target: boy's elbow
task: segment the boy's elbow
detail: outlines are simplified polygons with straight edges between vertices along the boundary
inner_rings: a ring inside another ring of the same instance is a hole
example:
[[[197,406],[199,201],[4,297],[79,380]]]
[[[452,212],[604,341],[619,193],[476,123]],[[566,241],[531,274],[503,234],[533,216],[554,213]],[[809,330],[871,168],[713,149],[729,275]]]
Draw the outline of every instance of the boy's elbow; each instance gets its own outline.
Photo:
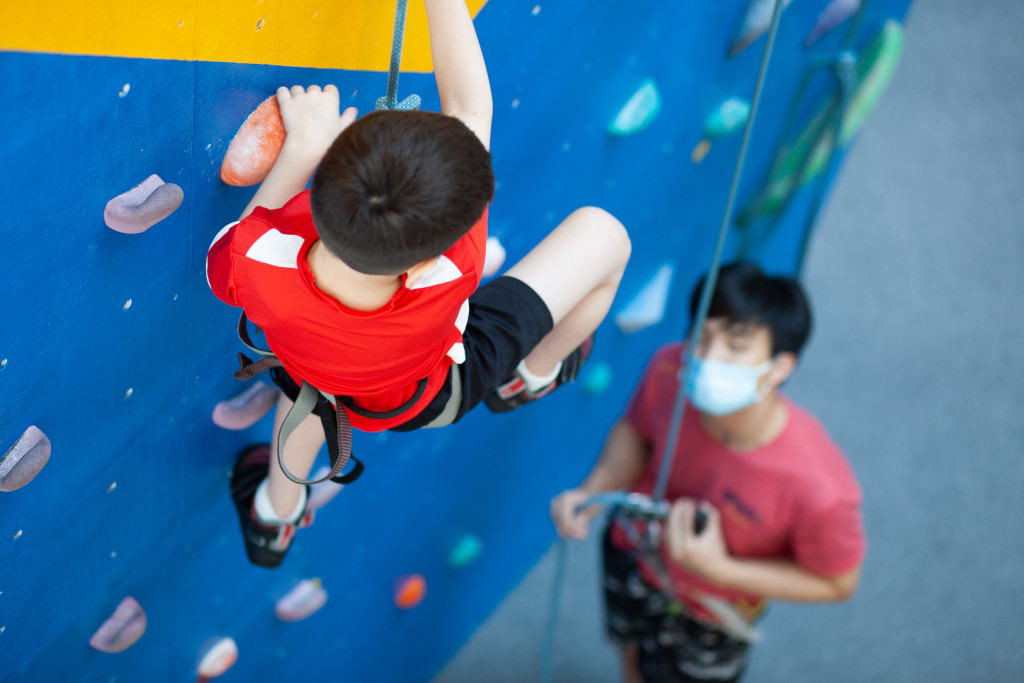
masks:
[[[624,260],[628,260],[632,247],[629,235],[624,225],[614,216],[604,209],[594,206],[585,206],[574,212],[585,219],[593,236],[614,249],[623,256]]]

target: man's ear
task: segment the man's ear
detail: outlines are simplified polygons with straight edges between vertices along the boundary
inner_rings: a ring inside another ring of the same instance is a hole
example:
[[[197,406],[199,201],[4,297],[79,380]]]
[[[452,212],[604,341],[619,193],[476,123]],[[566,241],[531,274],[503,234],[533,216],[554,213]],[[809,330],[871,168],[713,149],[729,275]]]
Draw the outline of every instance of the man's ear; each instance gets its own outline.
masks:
[[[775,356],[775,363],[769,371],[767,377],[774,387],[778,387],[787,380],[796,368],[797,364],[797,355],[791,352],[781,352]]]
[[[421,277],[431,270],[436,264],[439,257],[431,257],[412,266],[403,273],[406,275],[406,287],[410,287]]]

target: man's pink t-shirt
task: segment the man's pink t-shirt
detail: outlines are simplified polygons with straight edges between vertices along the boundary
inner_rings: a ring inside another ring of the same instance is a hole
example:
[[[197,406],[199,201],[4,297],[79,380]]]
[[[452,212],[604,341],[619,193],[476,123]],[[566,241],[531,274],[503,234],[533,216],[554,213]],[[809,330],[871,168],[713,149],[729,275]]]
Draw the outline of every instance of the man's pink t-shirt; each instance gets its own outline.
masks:
[[[781,434],[770,443],[752,451],[736,452],[713,440],[702,425],[699,413],[687,404],[665,497],[669,502],[683,497],[711,502],[719,511],[728,552],[734,557],[788,559],[816,574],[835,577],[859,565],[866,549],[860,511],[861,492],[851,467],[816,418],[785,397],[789,420]],[[627,408],[626,420],[651,446],[652,456],[634,491],[652,494],[664,449],[683,360],[684,344],[677,342],[662,347],[653,356]],[[691,612],[706,620],[717,621],[705,608],[699,594],[723,598],[732,603],[749,621],[757,617],[767,604],[762,596],[725,589],[677,566],[663,547],[662,557],[670,572],[675,594]],[[641,573],[653,586],[662,586],[649,562],[640,560]],[[613,528],[613,542],[620,548],[629,548],[629,541],[621,528]]]
[[[462,339],[469,315],[468,299],[481,280],[487,234],[487,210],[465,236],[438,258],[436,265],[407,288],[403,274],[402,284],[389,303],[373,312],[350,309],[318,288],[307,260],[308,251],[319,238],[312,221],[308,189],[275,211],[259,207],[238,223],[227,226],[215,237],[207,256],[207,277],[214,294],[224,302],[244,309],[249,320],[264,330],[267,343],[296,382],[305,381],[330,394],[353,397],[358,407],[378,413],[395,409],[413,397],[422,378],[428,379],[425,393],[406,413],[389,419],[366,418],[349,410],[352,425],[364,431],[380,431],[402,423],[419,413],[441,389],[451,364],[466,360]]]

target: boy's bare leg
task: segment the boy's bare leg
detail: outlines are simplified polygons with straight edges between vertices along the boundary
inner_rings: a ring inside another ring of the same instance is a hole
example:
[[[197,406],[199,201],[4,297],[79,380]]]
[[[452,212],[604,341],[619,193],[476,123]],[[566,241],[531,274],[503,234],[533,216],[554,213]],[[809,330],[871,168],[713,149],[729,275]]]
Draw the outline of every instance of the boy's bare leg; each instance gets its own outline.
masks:
[[[285,417],[294,403],[282,393],[277,402],[267,486],[267,495],[277,515],[283,519],[296,508],[303,487],[287,478],[277,461],[278,439]],[[307,479],[316,457],[325,441],[325,437],[321,421],[317,415],[311,414],[305,418],[291,434],[285,445],[284,460],[289,471],[297,477]]]
[[[628,235],[620,222],[604,210],[593,207],[584,207],[574,212],[505,274],[527,283],[544,301],[553,317],[554,327],[525,358],[526,369],[539,376],[548,375],[598,327],[610,308],[630,254],[631,244]]]
[[[639,644],[634,642],[626,646],[620,650],[622,665],[624,683],[643,683],[643,679],[640,673],[638,661],[638,652]]]

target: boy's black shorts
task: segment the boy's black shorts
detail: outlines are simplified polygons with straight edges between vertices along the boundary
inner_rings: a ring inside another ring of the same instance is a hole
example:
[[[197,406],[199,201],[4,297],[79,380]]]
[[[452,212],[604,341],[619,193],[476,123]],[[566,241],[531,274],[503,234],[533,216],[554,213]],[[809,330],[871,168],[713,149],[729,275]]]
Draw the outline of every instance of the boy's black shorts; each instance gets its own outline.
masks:
[[[437,395],[418,415],[391,429],[395,431],[409,431],[430,425],[449,407],[452,418],[443,420],[445,425],[456,422],[512,374],[519,363],[553,327],[552,317],[542,298],[523,281],[503,275],[478,288],[469,299],[469,317],[463,336],[466,358],[462,364],[452,366],[447,379]],[[336,419],[334,407],[321,396],[314,411],[324,421],[325,433],[330,443],[337,440],[336,430],[331,428]],[[270,374],[274,382],[293,401],[297,396],[301,387],[281,368],[274,368]],[[448,407],[455,392],[457,403]],[[458,387],[452,387],[457,375]]]
[[[611,525],[615,523],[613,516],[604,534],[603,547],[603,578],[606,614],[606,627],[611,640],[622,647],[635,643],[638,647],[638,665],[645,683],[709,683],[724,683],[738,681],[746,667],[749,644],[731,637],[670,607],[669,601],[662,592],[652,586],[642,577],[633,554],[619,549],[611,542]]]

